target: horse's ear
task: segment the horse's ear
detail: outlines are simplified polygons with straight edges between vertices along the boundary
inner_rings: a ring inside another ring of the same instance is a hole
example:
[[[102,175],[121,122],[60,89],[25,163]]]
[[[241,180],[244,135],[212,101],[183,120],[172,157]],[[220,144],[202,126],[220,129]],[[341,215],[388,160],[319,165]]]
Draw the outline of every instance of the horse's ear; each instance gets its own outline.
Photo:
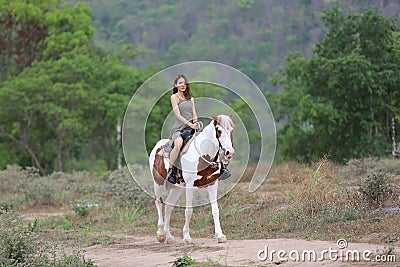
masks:
[[[211,117],[214,121],[214,125],[216,126],[218,122],[218,118],[213,114],[211,113],[210,115]]]
[[[232,109],[229,114],[229,117],[232,118]]]

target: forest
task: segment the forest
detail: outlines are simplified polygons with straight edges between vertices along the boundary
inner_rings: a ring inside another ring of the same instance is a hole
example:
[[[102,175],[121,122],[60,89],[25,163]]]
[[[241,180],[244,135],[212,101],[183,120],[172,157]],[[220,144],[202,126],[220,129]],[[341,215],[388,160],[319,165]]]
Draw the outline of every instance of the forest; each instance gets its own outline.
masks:
[[[399,81],[400,59],[400,37],[398,19],[400,4],[396,1],[336,1],[332,0],[270,1],[243,0],[227,1],[161,1],[96,0],[80,1],[44,0],[40,1],[12,0],[0,0],[0,168],[4,169],[7,165],[32,166],[44,174],[60,171],[70,172],[74,170],[102,171],[117,169],[117,155],[122,151],[115,130],[132,96],[144,81],[163,68],[179,63],[196,60],[209,60],[229,65],[249,76],[261,89],[270,104],[278,126],[277,161],[292,159],[307,162],[326,156],[334,161],[343,163],[351,159],[373,156],[390,156],[399,142],[400,104]],[[156,134],[170,108],[167,101],[152,112],[147,126],[152,134],[146,137],[146,142],[150,148],[160,136]],[[249,108],[237,99],[230,101],[229,106],[242,118],[249,133],[252,144],[257,144],[259,137]],[[217,98],[224,98],[224,93],[212,88],[205,92]]]

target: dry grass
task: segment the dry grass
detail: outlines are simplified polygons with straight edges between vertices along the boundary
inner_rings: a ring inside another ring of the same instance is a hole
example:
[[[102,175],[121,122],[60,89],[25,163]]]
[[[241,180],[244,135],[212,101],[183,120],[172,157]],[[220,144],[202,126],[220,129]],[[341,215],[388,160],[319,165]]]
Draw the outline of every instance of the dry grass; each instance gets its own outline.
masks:
[[[380,233],[384,236],[400,236],[399,230],[400,228],[399,213],[385,213],[380,212],[372,213],[375,209],[362,195],[353,183],[347,183],[349,170],[344,178],[341,172],[345,167],[335,165],[325,159],[309,165],[303,165],[292,162],[285,162],[272,168],[269,181],[258,190],[257,197],[251,201],[246,194],[234,192],[236,201],[241,207],[235,209],[235,204],[220,202],[221,210],[228,214],[234,214],[235,221],[229,219],[223,222],[226,232],[233,233],[233,238],[262,238],[285,237],[334,240],[343,237],[356,241],[365,239],[365,237],[373,234]],[[380,207],[396,207],[400,206],[400,198],[387,197]],[[355,170],[353,179],[358,181],[360,170]],[[393,181],[392,186],[399,186],[399,179]],[[380,162],[379,168],[384,169],[384,163]],[[380,242],[379,240],[371,239],[370,241]],[[395,241],[400,242],[400,238]]]
[[[338,166],[325,159],[309,165],[305,165],[293,162],[286,162],[273,166],[265,184],[254,194],[247,193],[248,182],[240,182],[234,190],[230,192],[219,201],[221,224],[229,239],[283,238],[298,238],[332,240],[346,238],[354,242],[364,241],[394,245],[400,245],[400,212],[386,213],[371,206],[359,191],[359,180],[369,172],[361,168],[373,169],[390,177],[387,182],[396,188],[399,184],[400,171],[392,160],[374,161],[365,160],[363,164],[350,164],[346,166]],[[112,190],[119,188],[125,192],[123,188],[132,186],[130,176],[122,170],[102,177],[95,178],[81,174],[84,186],[79,187],[79,179],[75,179],[71,176],[66,176],[73,185],[72,189],[62,187],[64,198],[56,198],[58,207],[64,211],[63,216],[40,219],[39,224],[46,233],[52,233],[54,238],[59,235],[59,241],[70,242],[75,239],[85,243],[85,237],[90,244],[116,242],[111,233],[122,232],[132,235],[154,235],[156,231],[157,215],[153,199],[142,192],[143,196],[139,196],[135,188],[131,188],[125,193]],[[192,237],[214,237],[214,228],[210,206],[195,208],[191,223]],[[184,208],[174,208],[171,224],[173,234],[181,237],[184,221]],[[79,215],[71,206],[70,201],[76,203],[83,200],[95,201],[102,204]],[[398,196],[385,199],[380,207],[400,207],[400,200]],[[19,192],[17,187],[12,187],[13,192],[19,195],[18,202],[13,204],[18,207],[29,207],[30,203],[19,205],[23,198],[23,192]],[[49,205],[36,205],[35,210],[45,212]],[[27,178],[17,179],[16,169],[12,169],[15,180],[22,181]],[[62,175],[47,177],[47,179],[63,179]],[[65,239],[65,232],[71,233],[69,240]],[[104,188],[111,190],[112,194],[105,192]],[[0,178],[9,176],[3,172]],[[90,185],[90,181],[96,181],[95,185]],[[80,189],[72,192],[75,187]],[[102,231],[102,236],[96,235]],[[57,183],[59,189],[61,183]]]

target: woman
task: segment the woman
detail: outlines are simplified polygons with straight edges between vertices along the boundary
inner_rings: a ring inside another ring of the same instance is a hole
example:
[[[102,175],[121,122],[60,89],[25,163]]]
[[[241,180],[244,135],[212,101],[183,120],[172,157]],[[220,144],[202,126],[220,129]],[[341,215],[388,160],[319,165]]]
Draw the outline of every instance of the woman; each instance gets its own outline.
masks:
[[[170,160],[169,169],[167,175],[167,181],[176,184],[176,172],[174,166],[176,160],[181,150],[184,139],[188,138],[188,133],[194,133],[194,130],[198,130],[199,126],[197,123],[197,115],[194,102],[193,94],[192,94],[188,80],[184,75],[180,74],[174,79],[174,86],[171,98],[171,104],[176,118],[169,137],[170,141],[166,144],[164,149],[167,153],[170,152]],[[224,180],[230,177],[231,175],[230,171],[226,169],[222,163],[221,164],[219,180]],[[187,131],[191,129],[193,131]]]
[[[199,129],[199,125],[197,123],[197,116],[193,96],[187,79],[184,75],[180,74],[174,79],[174,86],[172,94],[170,99],[171,103],[176,119],[175,121],[169,137],[170,141],[166,145],[165,149],[167,152],[170,151],[170,163],[169,169],[167,175],[167,180],[175,185],[176,182],[176,175],[174,171],[174,164],[177,158],[182,147],[184,138],[188,131],[182,131],[184,130],[193,129],[193,131]]]

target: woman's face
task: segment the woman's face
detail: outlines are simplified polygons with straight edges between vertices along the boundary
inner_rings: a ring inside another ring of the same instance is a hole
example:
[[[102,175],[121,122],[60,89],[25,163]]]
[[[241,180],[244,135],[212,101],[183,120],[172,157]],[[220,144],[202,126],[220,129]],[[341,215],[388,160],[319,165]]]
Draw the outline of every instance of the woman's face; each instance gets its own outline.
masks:
[[[184,92],[186,89],[186,82],[184,78],[179,78],[175,85],[177,87],[178,91]]]

